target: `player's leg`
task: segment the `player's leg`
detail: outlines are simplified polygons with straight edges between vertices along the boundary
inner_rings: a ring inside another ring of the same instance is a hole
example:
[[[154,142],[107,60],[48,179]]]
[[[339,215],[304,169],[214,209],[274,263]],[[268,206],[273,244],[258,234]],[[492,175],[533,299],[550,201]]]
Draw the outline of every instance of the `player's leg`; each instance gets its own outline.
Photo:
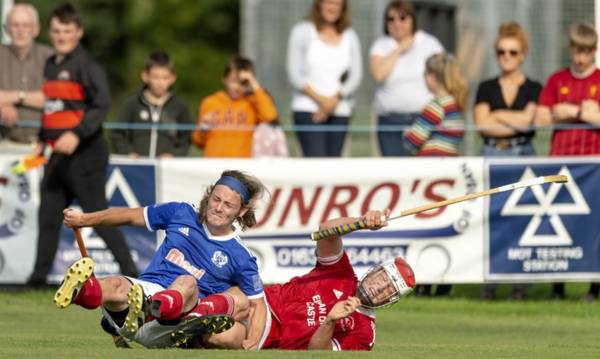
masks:
[[[127,309],[128,305],[127,300],[127,294],[131,288],[131,284],[125,277],[119,276],[112,276],[99,279],[94,276],[94,271],[95,263],[91,258],[87,257],[79,259],[75,262],[66,270],[64,280],[54,296],[54,302],[60,308],[65,308],[73,304],[78,305],[87,309],[95,309],[104,304],[108,308],[113,311],[121,311]]]
[[[187,316],[225,315],[232,316],[235,321],[242,321],[247,319],[249,312],[249,302],[247,296],[236,286],[235,286],[222,293],[214,294],[199,299],[197,304]]]
[[[199,293],[196,278],[190,275],[181,275],[174,280],[167,290],[160,291],[152,295],[150,302],[150,313],[160,321],[170,321],[179,320],[183,313],[189,312],[197,305]]]
[[[202,335],[202,341],[204,345],[211,348],[230,349],[242,349],[242,343],[246,336],[246,326],[240,322],[236,322],[234,326],[230,329],[224,332],[219,334],[209,335]]]

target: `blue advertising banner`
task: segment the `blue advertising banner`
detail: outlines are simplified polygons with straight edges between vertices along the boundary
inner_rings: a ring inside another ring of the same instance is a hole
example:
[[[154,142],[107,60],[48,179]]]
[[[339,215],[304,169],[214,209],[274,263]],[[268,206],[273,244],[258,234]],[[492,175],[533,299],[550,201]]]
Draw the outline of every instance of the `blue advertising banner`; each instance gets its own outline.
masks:
[[[113,160],[107,171],[106,194],[110,207],[142,207],[156,203],[156,168],[154,164],[131,164],[131,162],[120,163]],[[140,272],[147,267],[155,251],[157,242],[156,233],[150,232],[145,228],[137,227],[119,227],[125,237],[134,261]],[[96,262],[95,273],[99,276],[111,275],[120,273],[118,264],[114,260],[113,254],[106,246],[102,238],[91,228],[83,228],[81,232],[89,254]],[[66,268],[81,256],[71,230],[63,227],[60,234],[59,248],[48,281],[57,283],[62,280]],[[76,203],[70,207],[79,209]],[[105,239],[111,241],[110,237]]]
[[[547,280],[560,277],[562,280],[600,277],[600,185],[600,162],[594,159],[568,160],[534,160],[518,161],[511,159],[510,161],[492,160],[489,164],[489,187],[493,188],[506,184],[543,176],[559,174],[568,176],[569,182],[564,184],[552,183],[502,193],[489,197],[489,240],[487,248],[488,260],[486,279]]]

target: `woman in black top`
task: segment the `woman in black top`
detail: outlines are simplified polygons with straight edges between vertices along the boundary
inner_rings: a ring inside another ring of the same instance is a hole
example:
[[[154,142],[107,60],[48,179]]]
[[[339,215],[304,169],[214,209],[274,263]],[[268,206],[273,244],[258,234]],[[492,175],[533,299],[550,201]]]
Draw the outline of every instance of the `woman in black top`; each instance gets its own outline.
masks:
[[[534,135],[534,131],[531,127],[539,94],[542,88],[541,84],[527,78],[520,68],[525,59],[528,48],[527,39],[519,24],[512,22],[501,24],[495,46],[498,63],[501,73],[499,77],[482,82],[477,91],[474,113],[474,119],[480,134],[485,141],[481,151],[482,156],[531,156],[535,154],[531,140]],[[514,284],[511,298],[517,300],[523,300],[526,295],[528,284]],[[482,299],[490,300],[495,298],[495,291],[498,284],[484,284],[482,288]]]
[[[482,82],[477,90],[474,118],[480,134],[484,139],[484,145],[480,153],[485,156],[521,156],[534,155],[534,151],[531,141],[535,131],[531,128],[538,96],[542,88],[541,84],[526,77],[521,70],[521,65],[525,59],[528,48],[527,39],[519,24],[512,22],[501,24],[495,46],[498,64],[502,73],[499,77]]]

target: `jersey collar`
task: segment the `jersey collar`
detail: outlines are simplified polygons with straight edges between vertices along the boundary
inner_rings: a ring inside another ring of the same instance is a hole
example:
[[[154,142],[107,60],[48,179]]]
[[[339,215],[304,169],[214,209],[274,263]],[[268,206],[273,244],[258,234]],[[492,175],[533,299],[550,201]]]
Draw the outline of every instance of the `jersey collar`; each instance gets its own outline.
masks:
[[[240,231],[238,227],[234,225],[235,230],[229,234],[221,236],[216,236],[211,233],[207,226],[203,223],[202,224],[203,228],[208,238],[208,239],[218,241],[227,241],[237,237],[239,237]]]

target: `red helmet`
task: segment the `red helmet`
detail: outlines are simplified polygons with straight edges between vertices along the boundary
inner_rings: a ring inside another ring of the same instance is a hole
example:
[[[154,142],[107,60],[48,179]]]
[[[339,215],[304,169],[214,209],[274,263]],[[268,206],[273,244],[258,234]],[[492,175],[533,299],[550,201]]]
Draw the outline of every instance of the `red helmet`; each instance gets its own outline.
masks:
[[[358,287],[357,294],[363,306],[371,308],[377,308],[393,304],[402,297],[407,295],[412,292],[416,284],[414,273],[412,269],[406,261],[400,257],[396,257],[381,264],[373,267],[366,273],[360,281]]]

